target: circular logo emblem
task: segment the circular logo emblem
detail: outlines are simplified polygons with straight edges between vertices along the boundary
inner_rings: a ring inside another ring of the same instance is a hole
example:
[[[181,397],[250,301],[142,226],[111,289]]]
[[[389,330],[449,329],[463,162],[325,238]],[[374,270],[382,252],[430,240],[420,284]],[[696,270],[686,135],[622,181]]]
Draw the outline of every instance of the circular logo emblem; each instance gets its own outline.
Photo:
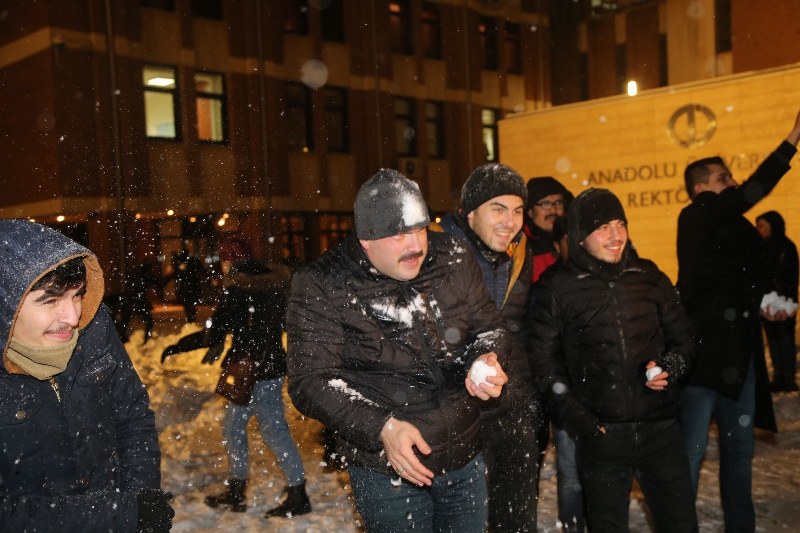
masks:
[[[711,109],[701,104],[688,104],[676,110],[669,119],[667,130],[670,139],[679,146],[686,148],[692,148],[702,146],[711,139],[715,132],[717,125],[716,117]]]

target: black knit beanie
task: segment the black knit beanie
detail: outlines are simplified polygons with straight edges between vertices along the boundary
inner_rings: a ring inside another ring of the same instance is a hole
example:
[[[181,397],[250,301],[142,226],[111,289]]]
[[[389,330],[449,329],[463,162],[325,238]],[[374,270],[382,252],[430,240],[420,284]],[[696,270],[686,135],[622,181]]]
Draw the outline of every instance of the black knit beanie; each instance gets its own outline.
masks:
[[[601,226],[613,220],[620,220],[627,222],[623,206],[617,197],[610,191],[606,189],[591,188],[582,192],[577,196],[568,216],[572,221],[577,215],[577,235],[576,244],[582,242],[592,233]]]
[[[399,234],[429,225],[430,221],[427,205],[416,182],[412,181],[397,171],[389,169],[381,169],[362,185],[356,196],[354,206],[354,221],[356,234],[359,239],[375,240]]]
[[[526,210],[531,208],[542,199],[550,195],[559,194],[563,196],[565,203],[565,209],[568,209],[570,203],[574,197],[570,191],[563,185],[553,177],[548,176],[531,178],[527,183],[527,188],[528,196],[526,206]]]
[[[524,203],[527,199],[527,191],[524,181],[516,171],[506,165],[497,163],[481,165],[473,171],[464,184],[462,188],[460,207],[461,213],[465,216],[484,203],[496,197],[504,195],[513,195],[521,197]]]

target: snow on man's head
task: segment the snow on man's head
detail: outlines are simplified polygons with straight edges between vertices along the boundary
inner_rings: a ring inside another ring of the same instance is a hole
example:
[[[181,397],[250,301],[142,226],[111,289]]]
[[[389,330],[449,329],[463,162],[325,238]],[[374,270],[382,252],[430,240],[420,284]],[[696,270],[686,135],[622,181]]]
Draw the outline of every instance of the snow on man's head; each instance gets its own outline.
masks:
[[[397,171],[389,169],[381,169],[362,185],[356,196],[354,207],[355,228],[357,237],[363,240],[376,240],[406,232],[429,225],[430,221],[427,205],[417,184]]]

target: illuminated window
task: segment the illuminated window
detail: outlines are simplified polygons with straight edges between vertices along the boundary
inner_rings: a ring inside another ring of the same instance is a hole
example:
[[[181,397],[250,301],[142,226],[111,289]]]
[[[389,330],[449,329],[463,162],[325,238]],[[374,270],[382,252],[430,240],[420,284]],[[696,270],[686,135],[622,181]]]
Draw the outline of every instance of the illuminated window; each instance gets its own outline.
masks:
[[[227,142],[226,128],[224,78],[221,74],[204,72],[195,74],[197,121],[197,131],[198,139],[202,141],[219,142]]]
[[[394,0],[389,3],[389,21],[390,27],[392,52],[403,54],[413,54],[411,39],[409,5],[408,0]]]
[[[499,161],[499,142],[497,122],[499,118],[499,111],[492,109],[483,109],[481,113],[482,125],[482,139],[485,149],[485,159],[489,162],[495,162]]]
[[[147,138],[179,139],[179,124],[177,112],[178,108],[178,95],[176,77],[176,69],[172,67],[160,66],[144,66],[143,71],[144,99],[146,132]]]
[[[482,68],[488,70],[497,70],[497,32],[494,18],[487,17],[480,17],[478,27],[479,39],[479,43],[482,53]]]
[[[424,57],[434,59],[440,59],[442,56],[441,41],[441,21],[439,7],[428,2],[423,2],[421,19],[422,25],[421,31],[422,51]]]

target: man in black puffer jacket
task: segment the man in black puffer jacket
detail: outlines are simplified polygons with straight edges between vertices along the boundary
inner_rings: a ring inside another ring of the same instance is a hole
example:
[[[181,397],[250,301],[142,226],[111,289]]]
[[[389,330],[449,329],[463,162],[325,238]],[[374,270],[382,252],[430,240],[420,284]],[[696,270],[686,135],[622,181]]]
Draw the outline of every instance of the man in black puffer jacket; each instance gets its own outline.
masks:
[[[337,451],[346,458],[356,505],[368,531],[439,530],[482,533],[486,526],[486,487],[479,432],[480,401],[499,396],[507,379],[498,361],[507,358],[509,341],[501,319],[483,284],[481,271],[463,242],[450,235],[426,232],[430,215],[417,185],[394,170],[380,170],[361,187],[355,200],[355,232],[294,276],[287,317],[289,392],[297,410],[322,422],[337,434]],[[481,368],[487,366],[497,375],[481,379]]]
[[[96,255],[52,228],[24,220],[2,220],[0,226],[0,349],[3,358],[0,367],[0,530],[14,532],[77,532],[164,533],[170,530],[174,513],[169,503],[171,495],[160,490],[160,450],[153,416],[145,389],[121,343],[107,308],[100,306],[105,282]]]
[[[500,401],[485,402],[481,415],[481,432],[484,444],[484,456],[488,469],[489,507],[489,531],[536,532],[538,478],[537,459],[539,455],[536,429],[542,418],[541,404],[530,373],[527,349],[523,342],[522,325],[531,284],[532,256],[526,246],[526,236],[521,230],[523,223],[523,212],[528,191],[521,176],[507,165],[493,163],[480,166],[473,171],[463,186],[459,209],[442,220],[441,225],[444,230],[463,239],[481,267],[485,284],[513,339],[513,346],[505,369],[510,379]]]
[[[658,532],[696,532],[697,522],[687,460],[683,451],[679,423],[679,381],[693,363],[693,344],[690,324],[671,281],[651,262],[638,257],[628,241],[626,217],[621,203],[609,190],[589,189],[577,196],[568,214],[569,258],[566,266],[558,265],[547,270],[540,281],[530,322],[532,366],[541,388],[550,400],[554,414],[575,437],[578,468],[585,494],[590,531],[628,531],[629,492],[635,476],[646,497]]]

